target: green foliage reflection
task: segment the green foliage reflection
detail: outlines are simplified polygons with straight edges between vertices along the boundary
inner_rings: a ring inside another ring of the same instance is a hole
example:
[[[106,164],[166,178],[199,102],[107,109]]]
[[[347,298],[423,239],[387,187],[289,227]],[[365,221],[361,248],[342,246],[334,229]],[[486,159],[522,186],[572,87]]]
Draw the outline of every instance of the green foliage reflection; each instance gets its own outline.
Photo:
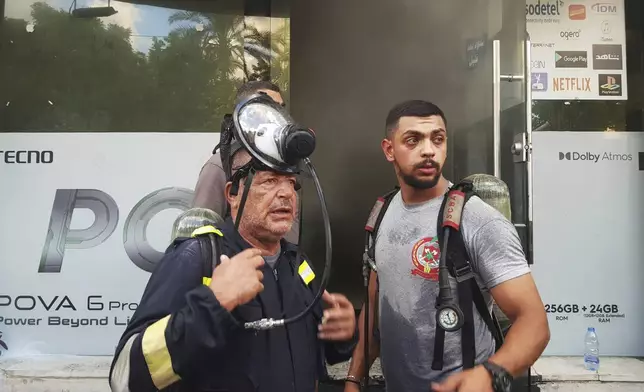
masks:
[[[243,16],[205,14],[192,12],[176,11],[168,20],[172,28],[167,37],[154,38],[147,55],[132,47],[130,30],[114,24],[106,24],[102,19],[74,19],[64,10],[58,10],[40,2],[32,4],[33,32],[28,32],[26,20],[6,18],[0,25],[0,132],[32,131],[131,131],[156,132],[175,131],[206,132],[218,131],[222,115],[232,109],[236,88],[247,80],[272,80],[287,92],[289,84],[289,25],[283,20],[275,31],[260,31],[255,25],[248,25]],[[270,58],[245,49],[244,43],[273,50]]]

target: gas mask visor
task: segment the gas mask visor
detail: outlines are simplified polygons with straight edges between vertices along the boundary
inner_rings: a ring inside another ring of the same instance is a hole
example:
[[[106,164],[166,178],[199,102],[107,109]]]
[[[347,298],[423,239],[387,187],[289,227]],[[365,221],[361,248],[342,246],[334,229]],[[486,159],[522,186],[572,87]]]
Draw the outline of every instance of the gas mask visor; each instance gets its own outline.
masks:
[[[298,174],[300,170],[300,163],[314,152],[316,143],[315,136],[312,130],[298,126],[284,108],[265,94],[260,93],[251,96],[237,105],[233,113],[235,137],[255,159],[272,170],[282,173]]]

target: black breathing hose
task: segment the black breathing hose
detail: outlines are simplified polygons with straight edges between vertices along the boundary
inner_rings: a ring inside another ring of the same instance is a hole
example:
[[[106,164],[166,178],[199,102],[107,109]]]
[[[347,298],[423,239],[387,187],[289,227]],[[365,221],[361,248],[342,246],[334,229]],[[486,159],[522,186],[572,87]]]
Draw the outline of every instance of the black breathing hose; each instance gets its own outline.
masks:
[[[451,285],[449,277],[449,270],[447,266],[447,246],[449,239],[450,231],[450,227],[445,227],[443,236],[444,236],[443,244],[440,245],[445,247],[441,250],[439,264],[438,281],[439,279],[439,305],[441,305],[454,302],[454,290]]]
[[[330,222],[330,218],[320,182],[313,165],[309,158],[305,158],[304,162],[310,171],[313,178],[320,202],[325,230],[326,245],[325,266],[320,283],[319,289],[312,302],[299,314],[289,318],[277,320],[271,318],[267,319],[266,318],[254,321],[244,323],[244,328],[248,329],[265,330],[272,329],[276,327],[295,322],[306,316],[317,304],[321,298],[326,288],[330,275],[332,260],[332,242]]]
[[[298,222],[299,226],[298,227],[298,240],[297,245],[296,262],[299,262],[302,255],[301,248],[302,250],[302,233],[303,211],[303,203],[304,189],[300,187],[301,191],[298,200],[298,209],[297,209],[299,221]],[[294,291],[294,297],[296,294]]]

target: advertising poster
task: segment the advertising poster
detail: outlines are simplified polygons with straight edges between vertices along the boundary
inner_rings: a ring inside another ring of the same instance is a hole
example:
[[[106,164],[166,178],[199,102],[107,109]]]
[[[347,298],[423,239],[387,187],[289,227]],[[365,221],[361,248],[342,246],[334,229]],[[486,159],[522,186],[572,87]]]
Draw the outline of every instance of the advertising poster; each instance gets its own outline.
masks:
[[[111,355],[142,294],[152,269],[170,243],[171,227],[176,217],[189,206],[200,169],[210,156],[220,134],[160,133],[18,133],[0,135],[0,217],[0,266],[0,353],[2,357],[35,354]]]
[[[531,54],[531,64],[532,76],[531,81],[533,100],[624,100],[628,99],[626,76],[626,42],[624,4],[624,0],[526,0],[526,22],[532,45]]]
[[[599,335],[600,355],[643,357],[644,353],[644,340],[639,332],[644,324],[644,207],[644,132],[534,132],[533,137],[533,235],[534,257],[533,273],[548,314],[551,333],[551,339],[544,355],[578,356],[584,353],[584,338],[588,327],[594,327]]]

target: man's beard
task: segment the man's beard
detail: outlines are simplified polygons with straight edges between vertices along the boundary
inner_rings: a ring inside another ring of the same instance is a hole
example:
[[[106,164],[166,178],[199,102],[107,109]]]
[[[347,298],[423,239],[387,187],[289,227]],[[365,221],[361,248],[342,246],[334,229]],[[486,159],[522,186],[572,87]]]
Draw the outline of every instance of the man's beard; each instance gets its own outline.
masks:
[[[402,178],[405,183],[415,189],[422,190],[430,189],[436,186],[441,178],[442,170],[441,166],[437,162],[430,160],[419,163],[414,166],[411,173],[404,173],[401,169],[400,173]],[[436,170],[434,177],[430,179],[421,179],[414,175],[413,172],[418,169],[429,165]]]

